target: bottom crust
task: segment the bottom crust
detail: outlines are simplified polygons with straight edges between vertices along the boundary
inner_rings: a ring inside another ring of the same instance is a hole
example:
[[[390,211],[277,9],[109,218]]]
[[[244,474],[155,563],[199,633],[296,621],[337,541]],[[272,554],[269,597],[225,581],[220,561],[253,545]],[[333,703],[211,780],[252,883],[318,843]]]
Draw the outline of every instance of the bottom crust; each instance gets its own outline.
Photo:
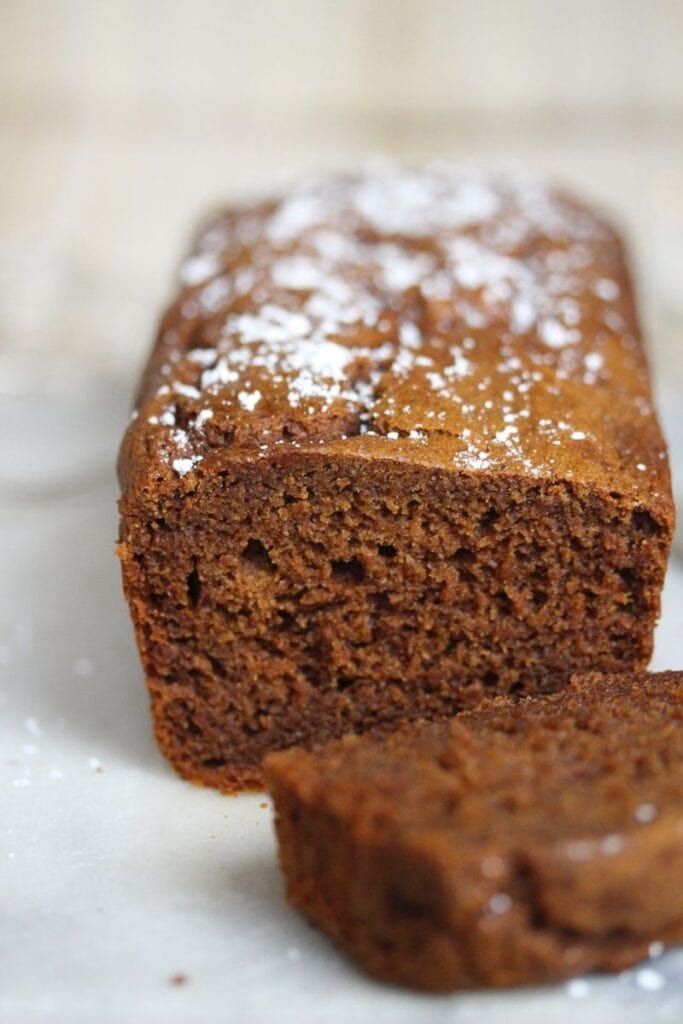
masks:
[[[683,921],[678,921],[666,931],[621,938],[610,936],[589,938],[548,932],[541,936],[521,933],[516,936],[506,935],[490,942],[491,970],[474,973],[462,955],[464,936],[445,934],[437,930],[422,934],[419,947],[412,943],[391,948],[377,944],[369,934],[350,946],[342,936],[332,938],[365,973],[379,981],[415,990],[436,993],[487,988],[509,988],[562,981],[591,972],[618,973],[648,958],[653,947],[659,952],[683,940]]]
[[[648,957],[654,944],[658,951],[683,940],[683,918],[640,932],[608,931],[584,933],[567,929],[549,919],[530,892],[527,903],[515,901],[515,911],[507,914],[507,904],[496,904],[496,893],[483,901],[473,885],[469,905],[466,898],[446,921],[442,909],[449,901],[449,869],[406,858],[401,850],[368,851],[349,843],[336,827],[328,831],[322,843],[320,834],[307,846],[295,834],[301,822],[301,808],[291,808],[291,813],[280,805],[278,824],[281,864],[287,880],[288,902],[323,930],[365,973],[385,983],[434,993],[458,990],[511,987],[560,981],[592,971],[620,972]],[[454,877],[462,867],[456,862],[449,867]]]

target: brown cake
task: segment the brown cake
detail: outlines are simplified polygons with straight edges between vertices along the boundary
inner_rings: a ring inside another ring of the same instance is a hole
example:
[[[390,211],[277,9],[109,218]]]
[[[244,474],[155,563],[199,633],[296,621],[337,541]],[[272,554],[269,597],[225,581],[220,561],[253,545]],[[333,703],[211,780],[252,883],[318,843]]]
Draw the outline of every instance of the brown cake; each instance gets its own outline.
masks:
[[[416,172],[388,168],[371,175],[306,182],[280,198],[228,210],[208,223],[182,269],[182,285],[159,330],[121,453],[121,561],[160,746],[183,776],[228,790],[262,785],[262,757],[268,751],[406,719],[447,716],[495,693],[532,694],[561,687],[573,672],[644,667],[649,661],[673,519],[665,446],[652,407],[647,369],[621,242],[604,220],[580,204],[532,181],[466,176],[438,167]]]
[[[559,694],[517,701],[503,696],[443,723],[407,723],[388,736],[349,736],[311,752],[295,749],[271,755],[265,763],[274,800],[281,861],[290,901],[320,926],[370,974],[394,983],[436,991],[467,987],[512,985],[556,979],[595,969],[622,969],[646,955],[650,946],[683,938],[683,672],[580,677]]]

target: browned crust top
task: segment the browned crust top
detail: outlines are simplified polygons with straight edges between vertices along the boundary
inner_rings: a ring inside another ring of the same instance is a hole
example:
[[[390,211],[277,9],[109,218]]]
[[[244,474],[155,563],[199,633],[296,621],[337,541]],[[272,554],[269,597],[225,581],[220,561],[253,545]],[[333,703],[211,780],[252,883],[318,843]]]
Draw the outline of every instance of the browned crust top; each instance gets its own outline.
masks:
[[[672,511],[666,450],[652,406],[649,378],[622,247],[617,235],[601,218],[581,204],[532,180],[467,174],[439,166],[414,171],[388,167],[364,175],[305,181],[279,198],[226,210],[204,226],[181,270],[181,290],[160,325],[120,462],[123,488],[188,488],[232,458],[267,459],[292,455],[298,449],[342,457],[395,458],[464,473],[501,473],[539,479],[561,479],[623,496],[670,519]]]

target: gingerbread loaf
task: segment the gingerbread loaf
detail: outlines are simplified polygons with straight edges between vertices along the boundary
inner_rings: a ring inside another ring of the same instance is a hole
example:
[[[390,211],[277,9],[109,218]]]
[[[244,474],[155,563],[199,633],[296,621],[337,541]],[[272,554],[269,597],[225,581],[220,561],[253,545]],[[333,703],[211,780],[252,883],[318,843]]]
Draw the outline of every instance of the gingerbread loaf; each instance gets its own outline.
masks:
[[[520,700],[502,696],[444,723],[406,723],[388,737],[349,736],[311,752],[295,749],[268,756],[265,765],[275,805],[281,860],[290,901],[321,927],[371,975],[398,984],[432,991],[549,981],[596,969],[620,970],[683,936],[683,672],[582,677],[558,694]]]
[[[161,322],[120,455],[121,562],[160,745],[182,776],[229,791],[263,785],[262,757],[272,750],[417,717],[442,718],[497,693],[533,694],[560,688],[574,672],[627,670],[648,665],[674,517],[666,452],[656,417],[622,244],[610,225],[583,205],[534,181],[469,175],[435,166],[418,172],[387,167],[373,174],[304,182],[279,198],[233,208],[208,221],[183,266],[178,294]]]

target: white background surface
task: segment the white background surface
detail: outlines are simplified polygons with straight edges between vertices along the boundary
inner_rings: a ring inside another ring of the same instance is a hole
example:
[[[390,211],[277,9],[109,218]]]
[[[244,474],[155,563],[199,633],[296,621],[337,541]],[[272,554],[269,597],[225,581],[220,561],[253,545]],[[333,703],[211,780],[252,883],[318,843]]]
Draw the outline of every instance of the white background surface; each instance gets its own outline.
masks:
[[[632,241],[646,322],[676,468],[683,462],[683,60],[683,3],[669,0],[249,0],[2,0],[0,19],[0,722],[0,1024],[314,1023],[631,1024],[683,1020],[683,951],[619,978],[514,994],[427,998],[394,991],[365,980],[283,903],[268,810],[259,796],[228,800],[178,781],[153,746],[146,699],[113,551],[116,528],[113,464],[128,400],[174,267],[197,214],[218,201],[278,184],[312,168],[347,167],[379,152],[411,161],[437,157],[540,170],[611,208]],[[654,665],[683,668],[683,562],[671,563]]]

